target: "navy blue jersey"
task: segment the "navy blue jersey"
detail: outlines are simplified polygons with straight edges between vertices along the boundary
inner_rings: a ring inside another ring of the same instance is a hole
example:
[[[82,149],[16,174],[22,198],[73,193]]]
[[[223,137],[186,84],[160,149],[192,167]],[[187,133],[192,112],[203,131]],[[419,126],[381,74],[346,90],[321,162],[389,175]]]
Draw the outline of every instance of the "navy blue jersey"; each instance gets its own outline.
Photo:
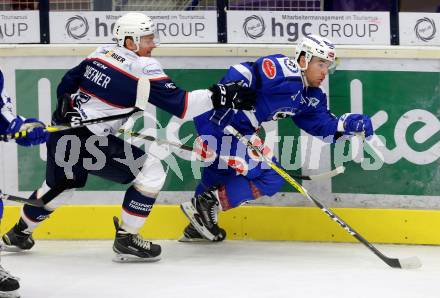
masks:
[[[148,102],[180,118],[193,117],[212,108],[209,90],[198,90],[191,92],[178,88],[164,72],[161,65],[156,59],[149,57],[140,57],[133,52],[123,47],[105,46],[99,48],[78,65],[67,72],[56,90],[58,97],[67,93],[71,96],[83,119],[92,119],[129,112],[135,107],[139,77],[148,77],[150,84],[150,90]],[[113,134],[127,120],[124,119],[88,126],[91,131],[98,135]],[[188,106],[192,106],[192,113],[188,111]]]

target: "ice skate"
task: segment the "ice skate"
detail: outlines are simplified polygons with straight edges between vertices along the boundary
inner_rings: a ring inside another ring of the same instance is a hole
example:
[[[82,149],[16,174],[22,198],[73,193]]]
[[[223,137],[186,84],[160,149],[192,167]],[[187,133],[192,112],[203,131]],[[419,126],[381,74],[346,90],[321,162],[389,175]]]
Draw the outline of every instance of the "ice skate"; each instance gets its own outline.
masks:
[[[0,298],[19,298],[20,296],[18,292],[19,287],[20,287],[18,278],[13,276],[1,266],[0,267]]]
[[[121,228],[117,217],[113,218],[116,231],[116,235],[113,247],[113,249],[116,255],[113,261],[118,262],[152,262],[160,260],[161,248],[160,246],[149,241],[145,240],[138,234],[131,234]]]
[[[34,246],[35,242],[32,236],[32,234],[28,229],[27,224],[20,218],[19,222],[5,234],[3,235],[2,240],[3,241],[2,250],[7,251],[18,252],[16,251],[30,250]]]
[[[205,243],[218,242],[223,241],[226,237],[226,231],[223,229],[219,227],[220,231],[220,233],[216,238],[214,241],[211,241],[202,236],[191,224],[188,224],[184,230],[183,234],[179,240],[178,239],[179,242],[192,243],[196,242],[197,243]]]
[[[190,221],[192,225],[197,231],[201,235],[205,238],[210,241],[222,241],[216,239],[222,236],[221,230],[217,224],[217,215],[219,203],[217,198],[215,194],[216,189],[212,189],[203,193],[192,198],[190,202],[186,202],[181,204],[181,208],[182,210]]]

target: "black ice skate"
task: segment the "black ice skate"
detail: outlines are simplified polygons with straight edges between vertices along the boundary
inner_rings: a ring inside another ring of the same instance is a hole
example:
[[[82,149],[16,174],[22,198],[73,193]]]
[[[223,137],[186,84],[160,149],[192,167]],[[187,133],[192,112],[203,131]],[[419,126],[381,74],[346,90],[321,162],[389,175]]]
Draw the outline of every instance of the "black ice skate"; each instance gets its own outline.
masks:
[[[218,234],[215,240],[211,241],[202,236],[194,227],[192,224],[188,224],[184,230],[183,235],[178,241],[181,242],[204,242],[208,243],[213,242],[218,242],[223,241],[226,237],[226,231],[223,229],[219,227],[220,231],[220,232],[219,236]]]
[[[181,204],[181,208],[186,216],[190,221],[192,225],[197,231],[201,235],[205,238],[211,241],[220,241],[224,239],[216,240],[222,236],[221,231],[217,224],[217,214],[219,203],[217,198],[215,194],[216,189],[212,189],[192,198],[190,202],[186,202]]]
[[[19,279],[13,276],[1,266],[0,267],[0,297],[14,298],[18,298],[21,296],[18,294],[19,284]]]
[[[3,246],[2,250],[9,251],[15,251],[30,250],[34,246],[35,242],[32,236],[32,234],[28,229],[27,224],[20,218],[19,222],[5,234],[2,236]]]
[[[152,242],[145,240],[138,234],[131,234],[122,229],[119,225],[118,217],[113,218],[116,231],[116,235],[113,247],[114,252],[117,254],[113,261],[118,262],[151,262],[160,260],[161,248],[160,246],[152,243]]]

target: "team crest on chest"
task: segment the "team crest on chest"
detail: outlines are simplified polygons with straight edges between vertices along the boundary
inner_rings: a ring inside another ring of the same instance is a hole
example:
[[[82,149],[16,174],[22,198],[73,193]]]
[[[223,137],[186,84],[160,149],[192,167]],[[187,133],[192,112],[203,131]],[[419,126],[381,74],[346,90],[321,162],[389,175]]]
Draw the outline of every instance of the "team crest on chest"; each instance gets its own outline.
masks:
[[[320,101],[320,100],[315,97],[309,97],[307,98],[309,102],[308,105],[308,106],[312,106],[312,107],[316,108]]]
[[[273,61],[269,59],[263,59],[262,66],[263,73],[265,74],[267,78],[271,79],[275,78],[276,74],[276,67]]]

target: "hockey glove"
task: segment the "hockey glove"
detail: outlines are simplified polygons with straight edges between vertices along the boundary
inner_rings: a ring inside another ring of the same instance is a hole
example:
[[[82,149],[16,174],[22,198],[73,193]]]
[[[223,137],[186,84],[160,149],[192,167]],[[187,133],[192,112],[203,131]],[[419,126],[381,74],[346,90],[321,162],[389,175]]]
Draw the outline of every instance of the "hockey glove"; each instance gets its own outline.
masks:
[[[256,95],[255,91],[248,87],[242,86],[242,81],[234,81],[224,84],[215,84],[208,89],[213,93],[211,97],[213,104],[214,108],[230,108],[242,110],[252,110],[254,106],[256,99]]]
[[[16,139],[16,143],[22,146],[28,147],[28,146],[41,144],[47,141],[49,134],[48,132],[44,130],[45,124],[41,122],[34,118],[29,118],[25,120],[17,116],[10,124],[5,133],[12,134],[22,130],[26,130],[27,132],[26,136],[22,138]]]
[[[57,125],[65,123],[69,123],[76,119],[81,119],[80,115],[76,108],[76,107],[73,106],[70,94],[64,94],[58,98],[57,107],[53,114],[52,115],[52,123],[53,125]]]
[[[364,132],[366,139],[374,134],[372,123],[370,118],[368,115],[358,114],[347,113],[342,115],[339,119],[338,127],[338,131],[344,132],[344,134],[351,135]]]

